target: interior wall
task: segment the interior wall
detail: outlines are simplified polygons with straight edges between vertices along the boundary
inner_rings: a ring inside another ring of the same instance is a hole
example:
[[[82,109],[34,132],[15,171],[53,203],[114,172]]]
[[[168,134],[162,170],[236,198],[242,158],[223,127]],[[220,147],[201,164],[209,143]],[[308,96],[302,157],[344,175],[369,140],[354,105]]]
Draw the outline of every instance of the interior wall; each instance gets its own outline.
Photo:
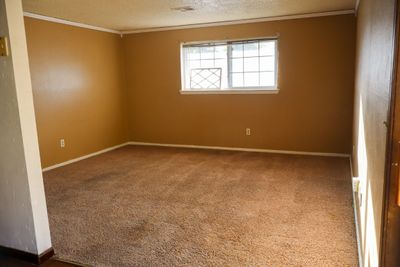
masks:
[[[0,84],[0,127],[1,131],[0,138],[0,246],[15,249],[33,254],[38,255],[51,248],[50,232],[49,227],[41,168],[33,104],[32,88],[30,79],[28,59],[21,1],[11,0],[0,0],[0,36],[6,36],[9,49],[9,56],[0,56],[0,71],[1,75]]]
[[[177,144],[254,148],[318,152],[351,153],[355,48],[355,15],[345,15],[269,22],[168,31],[132,34],[123,37],[123,43],[129,103],[129,138],[134,141]],[[180,44],[184,42],[274,36],[279,35],[279,93],[275,95],[270,94],[258,95],[181,95],[180,54]],[[245,136],[245,128],[252,128],[251,136]]]
[[[394,47],[394,26],[395,0],[361,0],[357,16],[357,47],[355,97],[354,141],[353,168],[361,181],[358,197],[360,204],[359,211],[362,246],[362,259],[365,266],[379,266],[379,259],[382,213],[383,209],[382,204],[384,185],[385,154],[387,130],[385,122],[388,118]]]
[[[42,162],[42,166],[46,167],[117,145],[127,141],[127,134],[124,123],[125,119],[124,74],[122,60],[122,46],[121,37],[117,34],[101,32],[72,26],[34,19],[25,17],[25,22],[36,115],[38,127],[39,142]],[[59,139],[65,139],[65,148],[61,148]]]

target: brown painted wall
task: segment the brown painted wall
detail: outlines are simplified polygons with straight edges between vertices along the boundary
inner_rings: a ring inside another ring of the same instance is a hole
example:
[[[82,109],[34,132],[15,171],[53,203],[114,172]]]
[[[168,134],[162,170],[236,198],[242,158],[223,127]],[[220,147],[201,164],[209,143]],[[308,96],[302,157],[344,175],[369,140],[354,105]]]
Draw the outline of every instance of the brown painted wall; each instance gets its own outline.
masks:
[[[124,35],[123,42],[129,99],[129,138],[134,141],[180,144],[239,147],[324,152],[351,153],[351,148],[355,47],[355,19],[353,14],[337,16],[204,28]],[[179,91],[181,86],[180,75],[180,43],[190,41],[214,40],[272,36],[279,34],[279,48],[280,54],[279,71],[280,75],[279,82],[280,93],[276,95],[180,95]],[[245,127],[252,128],[252,136],[245,136]]]
[[[349,153],[351,146],[352,90],[354,71],[355,20],[353,15],[338,16],[205,28],[128,35],[121,39],[118,35],[100,32],[28,18],[25,19],[40,147],[43,167],[49,166],[131,140],[149,142],[258,148],[326,152]],[[279,34],[280,64],[279,95],[180,95],[180,43],[186,41],[245,38],[274,35]],[[65,138],[66,146],[63,150],[58,143],[61,138]],[[245,127],[252,128],[252,136],[245,136]]]
[[[33,88],[35,108],[42,164],[45,167],[116,145],[126,142],[126,131],[124,127],[125,113],[123,107],[124,96],[122,53],[121,39],[118,35],[85,29],[33,19],[25,17],[25,22],[29,57]],[[58,143],[61,138],[65,139],[66,147],[62,149]]]
[[[380,246],[384,173],[387,128],[384,124],[388,117],[392,69],[393,65],[394,41],[394,24],[395,0],[362,0],[360,4],[357,19],[357,44],[356,79],[354,133],[354,141],[353,168],[361,181],[359,197],[361,204],[359,211],[364,266],[378,266]]]

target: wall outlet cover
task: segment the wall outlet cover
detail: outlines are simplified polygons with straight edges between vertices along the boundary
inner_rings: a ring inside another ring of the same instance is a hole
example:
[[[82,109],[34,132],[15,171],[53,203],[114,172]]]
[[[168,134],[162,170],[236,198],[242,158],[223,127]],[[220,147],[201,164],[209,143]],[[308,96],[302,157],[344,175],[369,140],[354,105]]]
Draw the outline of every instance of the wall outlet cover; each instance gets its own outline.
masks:
[[[246,128],[246,135],[249,135],[247,136],[251,135],[251,129],[250,128]]]
[[[0,36],[0,56],[3,57],[8,56],[8,52],[7,37],[2,36],[1,38]]]

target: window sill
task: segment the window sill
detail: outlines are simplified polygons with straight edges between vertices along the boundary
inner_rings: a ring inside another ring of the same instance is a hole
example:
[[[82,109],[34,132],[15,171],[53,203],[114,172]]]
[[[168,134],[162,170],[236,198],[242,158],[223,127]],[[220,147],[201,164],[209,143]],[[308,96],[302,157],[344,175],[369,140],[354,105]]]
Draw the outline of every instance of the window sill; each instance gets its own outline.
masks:
[[[211,90],[194,90],[188,89],[184,90],[180,90],[180,94],[187,95],[209,94],[277,94],[279,93],[279,89],[260,88],[261,89],[231,89]]]

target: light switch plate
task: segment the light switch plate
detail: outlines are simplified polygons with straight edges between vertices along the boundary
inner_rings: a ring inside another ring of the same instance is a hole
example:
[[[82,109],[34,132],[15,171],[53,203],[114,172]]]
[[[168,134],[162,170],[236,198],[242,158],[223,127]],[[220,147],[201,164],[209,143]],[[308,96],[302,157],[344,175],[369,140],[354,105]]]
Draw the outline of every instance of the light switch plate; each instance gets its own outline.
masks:
[[[0,56],[3,57],[8,56],[8,55],[7,38],[5,37],[0,37]]]

